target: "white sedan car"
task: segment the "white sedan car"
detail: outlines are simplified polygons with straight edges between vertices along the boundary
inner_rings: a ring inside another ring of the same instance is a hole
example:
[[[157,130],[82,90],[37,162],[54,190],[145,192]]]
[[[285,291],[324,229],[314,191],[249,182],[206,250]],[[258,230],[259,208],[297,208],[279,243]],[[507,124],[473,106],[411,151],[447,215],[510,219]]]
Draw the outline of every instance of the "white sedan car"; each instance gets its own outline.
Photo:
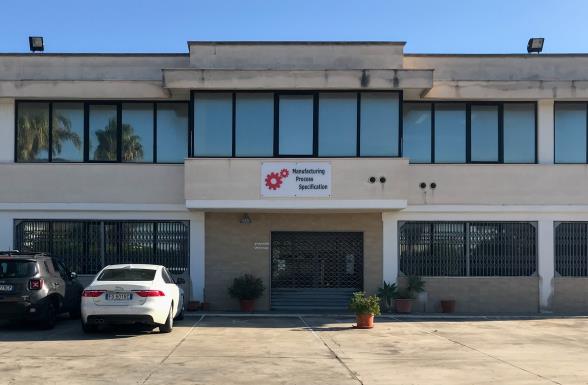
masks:
[[[118,324],[144,324],[159,328],[160,332],[167,333],[171,332],[174,319],[182,319],[184,314],[184,294],[182,289],[178,287],[165,267],[159,265],[137,264],[121,264],[108,266],[99,272],[93,281],[82,293],[81,308],[81,318],[83,331],[87,333],[96,331],[99,325]],[[176,282],[180,284],[184,282],[180,277]]]

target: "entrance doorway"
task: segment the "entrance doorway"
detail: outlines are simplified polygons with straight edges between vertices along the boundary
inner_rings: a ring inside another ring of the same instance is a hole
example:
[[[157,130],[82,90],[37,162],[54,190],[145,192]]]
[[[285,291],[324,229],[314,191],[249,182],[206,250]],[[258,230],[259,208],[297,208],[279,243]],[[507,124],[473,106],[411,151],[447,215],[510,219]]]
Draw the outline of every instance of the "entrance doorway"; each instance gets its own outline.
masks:
[[[353,292],[363,289],[363,233],[359,232],[271,232],[271,308],[277,310],[302,310],[323,309],[341,310],[346,308],[350,297]]]

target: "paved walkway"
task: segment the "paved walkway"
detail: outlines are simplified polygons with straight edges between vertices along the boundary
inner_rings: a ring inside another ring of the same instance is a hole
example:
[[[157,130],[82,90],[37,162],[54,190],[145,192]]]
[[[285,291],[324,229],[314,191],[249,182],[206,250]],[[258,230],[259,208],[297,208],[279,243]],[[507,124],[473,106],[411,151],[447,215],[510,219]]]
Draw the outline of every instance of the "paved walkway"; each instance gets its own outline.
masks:
[[[435,319],[410,320],[380,319],[374,329],[368,331],[352,329],[353,319],[349,317],[303,316],[205,316],[189,317],[177,325],[171,334],[152,333],[130,328],[111,330],[89,336],[82,334],[78,321],[63,320],[53,331],[46,332],[24,327],[0,327],[0,384],[330,384],[337,385],[362,384],[588,384],[588,318],[482,319],[455,320]]]

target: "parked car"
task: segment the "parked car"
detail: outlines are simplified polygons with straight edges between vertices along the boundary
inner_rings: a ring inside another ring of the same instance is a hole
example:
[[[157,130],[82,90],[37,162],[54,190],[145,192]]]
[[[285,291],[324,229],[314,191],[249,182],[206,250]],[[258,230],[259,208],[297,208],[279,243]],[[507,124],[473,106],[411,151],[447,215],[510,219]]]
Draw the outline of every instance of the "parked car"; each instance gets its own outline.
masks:
[[[99,272],[94,280],[82,293],[81,318],[83,331],[87,333],[95,332],[99,326],[113,324],[142,324],[154,327],[159,327],[160,332],[167,333],[172,331],[174,319],[182,319],[184,315],[184,291],[177,285],[185,283],[181,277],[174,281],[165,266],[142,264],[120,264],[107,266]]]
[[[36,321],[42,328],[49,329],[55,326],[58,314],[68,312],[72,318],[80,317],[80,305],[83,286],[78,282],[76,273],[69,271],[62,261],[45,253],[32,253],[13,251],[1,251],[0,256],[0,319],[12,321],[23,320],[29,320]]]

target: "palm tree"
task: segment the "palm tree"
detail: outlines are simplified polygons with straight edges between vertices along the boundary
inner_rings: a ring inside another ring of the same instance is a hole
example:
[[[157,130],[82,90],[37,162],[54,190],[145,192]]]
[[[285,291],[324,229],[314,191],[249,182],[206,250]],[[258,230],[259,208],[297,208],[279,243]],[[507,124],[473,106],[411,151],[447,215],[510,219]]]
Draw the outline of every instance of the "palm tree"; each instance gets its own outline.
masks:
[[[98,145],[94,153],[94,159],[99,160],[116,160],[117,154],[117,125],[115,119],[110,119],[108,125],[102,130],[97,130],[95,133],[98,143]],[[122,157],[123,161],[138,161],[143,159],[144,154],[140,136],[136,135],[132,126],[128,124],[122,124]]]
[[[34,114],[25,114],[18,119],[18,159],[24,161],[31,161],[38,160],[39,153],[49,150],[49,126],[47,116],[41,112]],[[57,155],[61,153],[65,141],[70,141],[78,150],[81,146],[81,139],[78,134],[71,130],[71,123],[69,119],[63,116],[59,115],[54,118],[52,137],[52,154]]]

